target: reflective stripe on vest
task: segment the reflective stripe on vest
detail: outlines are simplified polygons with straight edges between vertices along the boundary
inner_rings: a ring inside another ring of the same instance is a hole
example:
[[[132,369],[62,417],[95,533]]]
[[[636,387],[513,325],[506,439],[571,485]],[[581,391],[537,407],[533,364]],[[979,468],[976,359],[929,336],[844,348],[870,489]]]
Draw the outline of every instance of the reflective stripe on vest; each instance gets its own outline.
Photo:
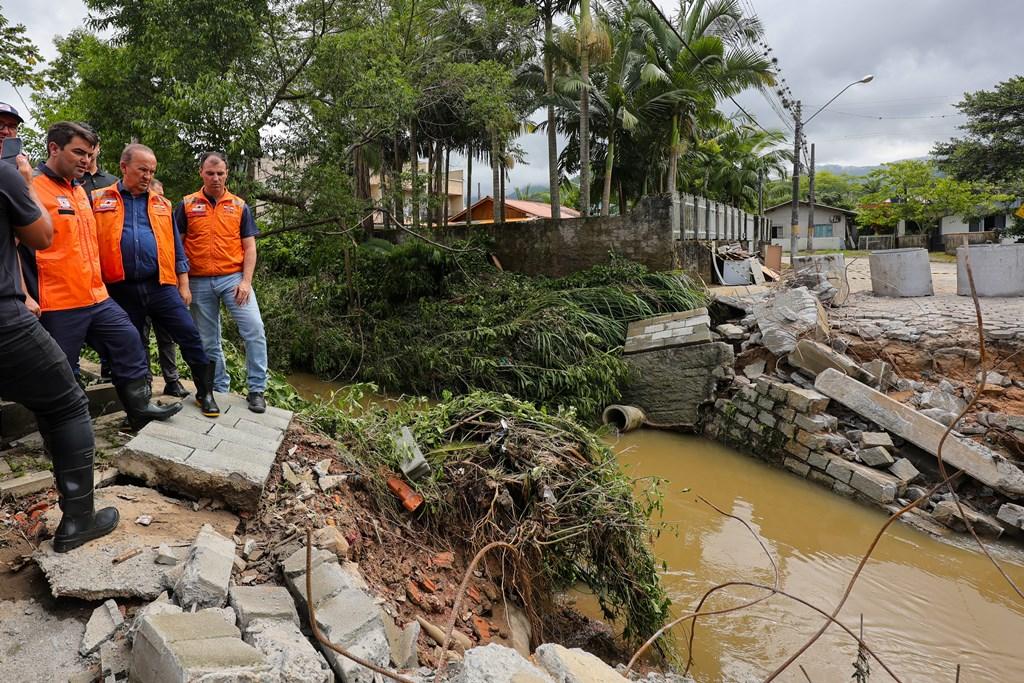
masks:
[[[241,272],[244,254],[240,232],[242,216],[245,202],[227,191],[214,207],[201,190],[184,198],[183,206],[188,228],[183,240],[190,267],[189,273],[193,276],[218,276]]]
[[[80,308],[97,304],[107,299],[108,295],[102,279],[94,218],[85,190],[79,186],[74,187],[64,180],[55,180],[43,173],[33,177],[33,185],[41,202],[50,214],[55,229],[51,247],[35,251],[38,274],[39,304],[43,312]]]
[[[121,194],[116,185],[94,191],[92,207],[97,227],[97,238],[103,281],[107,283],[121,282],[126,278],[121,247],[121,239],[124,227],[125,207]],[[165,285],[177,285],[175,269],[174,232],[171,201],[150,192],[147,205],[149,221],[156,240],[159,282]]]

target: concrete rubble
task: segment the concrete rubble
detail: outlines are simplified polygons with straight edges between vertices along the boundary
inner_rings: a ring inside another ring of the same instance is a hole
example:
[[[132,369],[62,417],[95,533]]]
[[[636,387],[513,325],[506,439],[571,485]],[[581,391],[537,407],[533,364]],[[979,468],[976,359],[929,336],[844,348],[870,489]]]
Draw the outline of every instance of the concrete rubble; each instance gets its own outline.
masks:
[[[955,502],[950,500],[944,500],[936,503],[931,515],[938,521],[955,530],[963,532],[967,530],[965,518],[969,521],[977,534],[982,537],[999,538],[1003,532],[1003,528],[996,520],[973,509],[965,502],[961,501],[959,509]]]
[[[101,605],[95,609],[87,624],[78,652],[84,657],[92,654],[99,650],[102,645],[111,639],[120,631],[124,624],[124,620],[120,610],[113,600],[108,599]]]
[[[451,683],[526,683],[552,683],[552,679],[547,674],[514,650],[494,643],[485,646],[472,648],[466,652],[459,672],[451,679]]]
[[[1004,503],[999,509],[997,515],[997,519],[1004,524],[1015,529],[1019,532],[1024,530],[1024,506],[1011,503]]]
[[[558,683],[623,683],[627,680],[607,664],[594,655],[578,648],[569,649],[557,644],[544,644],[537,648],[534,657],[538,664]]]
[[[753,306],[753,313],[762,337],[762,344],[776,356],[784,355],[795,349],[799,339],[807,335],[817,340],[823,340],[828,337],[829,327],[826,314],[819,300],[805,287],[799,287],[794,289],[782,290],[756,301]]]
[[[233,541],[217,533],[208,523],[202,527],[191,547],[188,555],[181,567],[181,572],[173,586],[173,591],[176,601],[185,609],[198,608],[221,607],[227,601],[228,590],[235,554]]]
[[[946,430],[945,426],[835,370],[829,369],[818,376],[815,385],[818,390],[878,425],[934,455],[937,453],[939,442]],[[1003,456],[973,441],[951,435],[944,444],[942,455],[945,462],[1012,499],[1024,497],[1024,471]]]

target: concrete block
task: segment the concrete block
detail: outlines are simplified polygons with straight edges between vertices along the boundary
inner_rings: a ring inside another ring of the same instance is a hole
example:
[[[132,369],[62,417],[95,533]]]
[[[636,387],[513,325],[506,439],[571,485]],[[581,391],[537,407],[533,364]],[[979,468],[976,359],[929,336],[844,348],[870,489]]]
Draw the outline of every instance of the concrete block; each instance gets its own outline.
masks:
[[[219,534],[210,525],[204,525],[197,536],[184,563],[182,573],[173,589],[176,601],[187,610],[195,606],[201,608],[223,606],[226,600],[235,554],[233,541]]]
[[[813,378],[826,369],[833,368],[850,376],[858,377],[863,374],[861,368],[850,358],[837,352],[824,344],[807,339],[801,339],[788,355],[788,360],[791,365],[802,370]]]
[[[812,450],[824,450],[827,446],[828,442],[826,437],[820,434],[816,434],[803,430],[798,430],[796,436],[797,441]]]
[[[825,471],[836,480],[841,483],[848,484],[852,476],[854,463],[838,458],[833,458],[828,464]]]
[[[209,612],[153,615],[145,618],[136,636],[132,653],[130,681],[141,683],[180,683],[186,681],[201,681],[205,683],[228,683],[232,681],[250,683],[274,683],[280,680],[278,674],[257,649],[243,642],[237,628],[226,623],[219,615]]]
[[[916,468],[907,458],[900,458],[893,463],[888,469],[895,476],[905,485],[911,483],[921,475]]]
[[[1005,503],[999,509],[997,515],[997,519],[1001,522],[1020,531],[1024,531],[1024,506],[1011,503]]]
[[[769,427],[774,427],[776,424],[776,419],[770,412],[762,411],[758,416],[758,422],[765,425]]]
[[[404,627],[400,628],[396,625],[393,618],[386,613],[382,613],[381,618],[383,622],[391,654],[391,662],[397,669],[408,669],[416,667],[418,663],[417,643],[422,627],[418,621],[407,622]]]
[[[792,422],[795,420],[797,413],[792,409],[784,404],[776,407],[774,413],[782,420],[788,422]]]
[[[265,585],[267,586],[232,586],[229,595],[230,606],[234,609],[240,627],[245,630],[250,622],[256,620],[287,621],[299,626],[299,620],[294,601],[285,587]]]
[[[767,396],[762,396],[756,401],[756,405],[763,411],[773,411],[775,408],[775,401]]]
[[[861,443],[864,448],[883,447],[891,450],[895,448],[890,435],[885,432],[863,432],[861,435]]]
[[[830,431],[835,429],[838,422],[836,418],[830,415],[824,414],[807,415],[798,413],[795,417],[795,424],[800,428],[809,432],[816,433]]]
[[[270,426],[245,418],[241,418],[234,424],[233,428],[248,435],[261,438],[269,442],[273,442],[277,444],[274,449],[274,451],[283,439],[283,435],[285,430]]]
[[[815,383],[816,388],[889,432],[895,434],[934,455],[946,428],[939,423],[865,385],[834,370],[828,370],[819,375]],[[943,447],[942,456],[944,461],[990,487],[1013,499],[1024,497],[1024,471],[1003,456],[979,444],[960,437],[949,436]]]
[[[217,438],[209,436],[205,431],[193,430],[190,425],[193,421],[172,424],[164,422],[152,422],[150,428],[146,430],[147,436],[157,438],[193,449],[211,450],[220,442]]]
[[[243,630],[243,640],[257,649],[280,677],[280,683],[333,683],[334,677],[327,662],[300,630],[298,625],[289,620],[255,619]]]
[[[828,465],[832,458],[829,454],[819,451],[810,451],[807,460],[809,465],[820,470],[826,470]]]
[[[196,448],[171,442],[155,436],[151,436],[147,428],[151,425],[160,425],[160,422],[151,422],[130,441],[126,445],[126,450],[133,452],[141,452],[161,459],[184,463]]]
[[[871,467],[888,467],[894,464],[895,460],[886,449],[879,446],[862,449],[858,452],[858,456],[863,463]]]
[[[84,657],[88,656],[99,650],[102,645],[114,637],[123,626],[124,622],[123,617],[115,601],[109,599],[94,610],[87,624],[78,652]]]
[[[893,503],[900,489],[899,480],[889,474],[855,463],[847,463],[851,468],[851,476],[848,484],[859,493],[878,503],[884,504]]]
[[[281,564],[283,573],[286,578],[297,576],[306,572],[306,548],[302,547],[297,550]],[[313,548],[311,552],[311,568],[314,569],[324,562],[336,562],[337,559],[334,553],[321,549]]]
[[[788,422],[782,422],[777,425],[778,430],[783,433],[786,437],[791,439],[795,437],[797,430],[796,426],[792,423]]]
[[[558,644],[546,643],[536,649],[535,658],[539,665],[558,683],[624,683],[628,680],[596,656],[578,648],[568,649]]]
[[[7,498],[18,498],[47,490],[53,486],[53,474],[48,471],[28,473],[16,478],[0,481],[0,499]]]
[[[787,397],[787,385],[773,382],[769,386],[769,390],[768,395],[771,400],[775,402],[785,402]]]
[[[798,412],[809,414],[820,413],[828,407],[829,398],[816,391],[808,389],[804,389],[789,385],[787,395],[787,403]]]
[[[452,678],[452,683],[509,683],[513,680],[517,683],[549,683],[551,679],[543,672],[514,650],[491,642],[488,646],[471,648],[465,654],[461,671]]]
[[[802,477],[806,477],[810,470],[810,466],[806,463],[796,458],[786,458],[784,462],[784,467],[794,473]]]
[[[996,539],[1000,537],[1003,531],[1003,527],[998,520],[974,510],[961,500],[962,514],[954,501],[944,501],[937,502],[931,514],[935,520],[957,531],[966,532],[967,528],[965,519],[969,520],[976,533],[980,536]]]
[[[209,435],[220,440],[244,446],[254,450],[275,452],[283,439],[283,432],[279,432],[275,438],[269,439],[243,431],[237,428],[231,428],[217,424],[210,430]]]
[[[795,441],[788,441],[784,447],[785,451],[801,460],[806,460],[810,454],[810,450],[805,446]]]

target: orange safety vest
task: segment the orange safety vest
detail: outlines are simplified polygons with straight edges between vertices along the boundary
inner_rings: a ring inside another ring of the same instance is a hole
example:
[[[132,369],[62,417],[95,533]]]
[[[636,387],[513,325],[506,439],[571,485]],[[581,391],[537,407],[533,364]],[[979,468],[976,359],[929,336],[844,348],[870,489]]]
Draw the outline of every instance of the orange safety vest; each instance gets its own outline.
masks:
[[[244,253],[240,233],[245,201],[227,191],[214,207],[201,190],[183,198],[183,206],[188,228],[184,236],[184,246],[190,265],[190,276],[217,276],[237,273],[242,271]]]
[[[54,179],[43,172],[33,177],[33,185],[40,200],[51,216],[54,228],[53,242],[49,248],[35,252],[38,275],[39,304],[43,312],[73,309],[95,305],[107,299],[108,294],[102,278],[94,217],[85,190],[80,186],[73,186],[65,179]]]
[[[117,184],[104,188],[94,190],[92,207],[97,227],[97,237],[103,281],[109,284],[123,281],[126,277],[121,249],[121,239],[124,227],[125,205]],[[164,285],[177,285],[175,262],[174,231],[171,202],[162,196],[149,192],[147,212],[157,247],[159,282]]]

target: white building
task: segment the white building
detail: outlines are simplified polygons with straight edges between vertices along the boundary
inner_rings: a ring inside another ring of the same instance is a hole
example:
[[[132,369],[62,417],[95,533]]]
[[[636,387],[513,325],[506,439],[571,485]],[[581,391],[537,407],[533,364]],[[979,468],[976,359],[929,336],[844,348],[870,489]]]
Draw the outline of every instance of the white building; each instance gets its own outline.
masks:
[[[813,248],[824,250],[849,248],[853,241],[850,225],[855,212],[844,209],[816,203]],[[791,201],[766,208],[765,214],[771,227],[771,243],[782,245],[788,249],[790,243],[791,215]],[[798,234],[798,250],[806,249],[806,238],[809,221],[809,202],[799,201],[799,210],[800,230]]]

